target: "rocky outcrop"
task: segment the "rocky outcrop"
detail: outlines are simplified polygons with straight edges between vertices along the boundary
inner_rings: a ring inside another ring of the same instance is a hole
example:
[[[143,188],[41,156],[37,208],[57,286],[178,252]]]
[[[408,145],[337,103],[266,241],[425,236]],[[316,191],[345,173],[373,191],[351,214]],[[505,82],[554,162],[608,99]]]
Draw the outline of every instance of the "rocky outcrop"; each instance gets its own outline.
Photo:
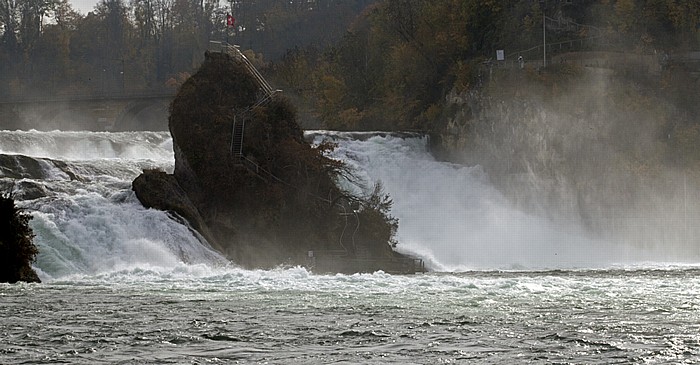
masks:
[[[308,251],[344,251],[350,257],[368,253],[375,257],[393,257],[392,239],[397,223],[388,213],[387,199],[375,191],[374,199],[351,196],[336,185],[336,177],[347,172],[342,164],[326,157],[325,153],[332,145],[310,146],[304,139],[293,108],[286,99],[278,94],[271,98],[261,92],[256,81],[241,63],[224,53],[207,53],[200,69],[182,85],[171,106],[169,125],[173,140],[176,167],[172,175],[157,171],[146,171],[134,181],[133,188],[141,202],[146,206],[175,212],[184,218],[215,247],[239,265],[253,268],[268,267],[284,264],[305,264],[308,260]],[[356,247],[344,241],[342,210],[351,211],[350,204],[358,206],[363,229],[355,236],[364,238]],[[242,154],[232,153],[233,123],[245,123]]]
[[[13,283],[20,281],[29,282],[40,282],[39,278],[31,266],[38,251],[32,240],[34,235],[28,223],[31,218],[31,216],[23,212],[16,206],[13,198],[7,194],[0,197],[0,282]]]

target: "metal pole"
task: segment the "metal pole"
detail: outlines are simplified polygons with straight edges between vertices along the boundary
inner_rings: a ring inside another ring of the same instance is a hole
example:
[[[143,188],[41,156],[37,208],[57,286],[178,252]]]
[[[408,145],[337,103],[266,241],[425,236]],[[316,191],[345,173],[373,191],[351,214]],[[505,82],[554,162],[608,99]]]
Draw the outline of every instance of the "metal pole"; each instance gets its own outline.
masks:
[[[543,10],[543,68],[546,67],[546,19],[544,11],[544,8]]]
[[[687,218],[688,210],[687,181],[687,173],[684,173],[684,218],[683,216],[684,224],[684,233],[683,242],[686,246],[688,243],[689,238],[688,231],[688,222]]]
[[[232,135],[230,147],[230,155],[233,155],[233,146],[235,133],[236,119],[236,114],[234,114],[234,118],[232,128]]]
[[[121,62],[122,66],[121,77],[122,94],[125,94],[125,61],[122,57]]]

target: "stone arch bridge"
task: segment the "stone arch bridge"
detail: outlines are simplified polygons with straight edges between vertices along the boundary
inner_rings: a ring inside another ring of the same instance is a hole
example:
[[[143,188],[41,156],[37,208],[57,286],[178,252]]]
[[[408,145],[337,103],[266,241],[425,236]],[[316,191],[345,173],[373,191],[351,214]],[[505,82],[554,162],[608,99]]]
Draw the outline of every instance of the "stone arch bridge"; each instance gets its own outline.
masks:
[[[105,95],[81,95],[46,97],[0,99],[0,129],[75,130],[108,131],[138,131],[142,130],[163,131],[168,130],[168,108],[175,94],[173,90],[159,92]]]

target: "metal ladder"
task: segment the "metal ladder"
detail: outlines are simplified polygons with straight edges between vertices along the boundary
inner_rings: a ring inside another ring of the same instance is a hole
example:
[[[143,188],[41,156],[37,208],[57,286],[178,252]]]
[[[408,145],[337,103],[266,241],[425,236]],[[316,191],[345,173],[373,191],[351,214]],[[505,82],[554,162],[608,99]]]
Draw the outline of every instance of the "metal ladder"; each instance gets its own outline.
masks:
[[[231,155],[236,159],[234,160],[239,160],[242,155],[243,139],[244,135],[245,123],[245,118],[243,117],[234,116],[232,136],[230,151]]]

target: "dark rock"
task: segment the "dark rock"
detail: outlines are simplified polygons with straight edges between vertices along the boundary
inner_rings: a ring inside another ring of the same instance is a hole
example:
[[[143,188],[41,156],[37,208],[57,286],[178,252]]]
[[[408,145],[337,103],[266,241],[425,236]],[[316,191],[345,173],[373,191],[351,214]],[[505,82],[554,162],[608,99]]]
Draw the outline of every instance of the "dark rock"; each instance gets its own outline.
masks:
[[[23,180],[17,181],[15,180],[16,191],[15,196],[22,200],[31,200],[40,198],[44,197],[48,195],[48,191],[44,185],[36,181],[30,180]]]
[[[16,206],[13,198],[7,194],[0,197],[0,282],[14,283],[19,281],[32,282],[41,282],[36,273],[31,267],[31,265],[38,251],[32,240],[34,235],[27,222],[33,217],[21,211],[22,210]]]
[[[49,177],[46,169],[54,168],[66,174],[69,179],[78,179],[78,177],[70,170],[65,162],[43,158],[38,158],[21,155],[10,155],[0,154],[0,177],[5,177],[15,179],[45,179]]]
[[[242,64],[225,53],[207,53],[200,69],[182,85],[171,106],[169,126],[173,139],[175,166],[173,176],[157,171],[146,171],[134,181],[133,188],[144,206],[173,211],[187,219],[211,244],[235,262],[246,267],[270,267],[282,264],[306,264],[308,251],[344,251],[351,257],[366,255],[394,257],[391,245],[397,222],[386,214],[391,203],[378,196],[375,203],[351,196],[336,185],[336,176],[347,172],[340,162],[327,158],[324,153],[331,145],[313,147],[305,141],[294,110],[288,101],[280,94],[266,100],[256,81]],[[358,219],[362,220],[362,227],[356,236],[363,240],[355,246],[348,234],[343,235],[345,219],[340,213],[353,210],[347,205],[360,202]],[[230,152],[234,120],[237,124],[245,121],[243,144],[243,159]]]
[[[174,212],[186,220],[191,226],[206,238],[215,249],[221,250],[197,209],[173,176],[162,171],[154,170],[146,170],[133,181],[132,187],[135,192],[137,197],[146,208],[152,208],[160,210]]]
[[[44,171],[38,159],[22,155],[8,155],[0,154],[0,176],[16,179],[28,178],[33,179],[40,179],[44,177]]]

